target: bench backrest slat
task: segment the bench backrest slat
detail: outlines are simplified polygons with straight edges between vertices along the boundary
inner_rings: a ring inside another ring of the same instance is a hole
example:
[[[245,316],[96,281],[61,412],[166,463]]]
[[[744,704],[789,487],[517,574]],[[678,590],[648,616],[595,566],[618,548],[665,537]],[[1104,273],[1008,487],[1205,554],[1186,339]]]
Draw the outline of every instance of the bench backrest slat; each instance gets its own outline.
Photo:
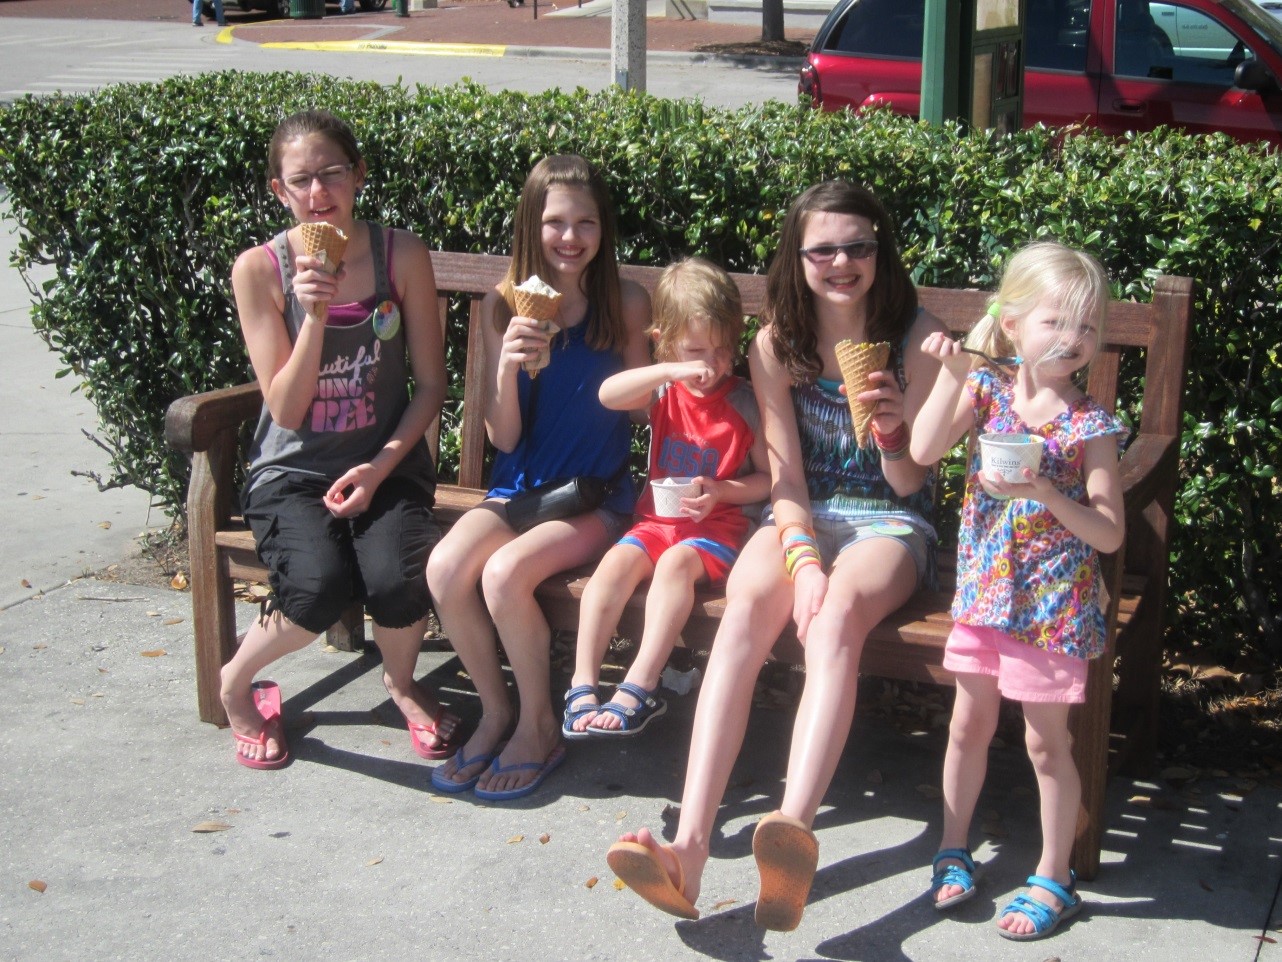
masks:
[[[1122,353],[1138,349],[1145,354],[1146,385],[1142,406],[1142,426],[1146,432],[1178,436],[1181,404],[1180,392],[1169,387],[1181,384],[1187,350],[1185,333],[1191,323],[1190,302],[1191,280],[1161,276],[1156,282],[1153,303],[1117,302],[1111,306],[1103,346],[1088,375],[1088,391],[1110,410],[1116,404]],[[481,298],[501,280],[509,262],[505,256],[443,252],[431,253],[441,307],[442,324],[446,324],[446,309],[450,299],[468,298],[468,354],[465,376],[459,483],[466,487],[484,487],[483,473],[485,436],[482,412],[487,393],[480,311]],[[937,316],[955,334],[966,332],[985,314],[990,296],[987,291],[918,287],[919,304]],[[764,301],[766,284],[765,275],[731,274],[741,292],[745,314],[756,317]],[[661,268],[623,264],[621,273],[652,291],[661,273]]]

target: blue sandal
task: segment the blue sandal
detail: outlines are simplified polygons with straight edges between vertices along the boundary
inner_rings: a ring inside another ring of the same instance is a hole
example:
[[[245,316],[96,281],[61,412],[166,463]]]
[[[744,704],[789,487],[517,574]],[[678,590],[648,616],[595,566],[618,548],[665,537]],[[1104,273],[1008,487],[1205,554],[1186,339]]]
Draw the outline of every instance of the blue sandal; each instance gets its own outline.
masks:
[[[564,697],[565,707],[563,717],[562,732],[565,739],[578,740],[586,739],[590,737],[588,730],[579,731],[572,727],[574,721],[588,714],[597,712],[601,710],[600,695],[597,687],[592,685],[579,685],[571,688],[566,692]],[[596,699],[596,703],[571,708],[577,700],[590,695]]]
[[[622,726],[618,729],[605,729],[590,727],[585,731],[589,736],[610,738],[631,737],[641,734],[651,722],[666,713],[667,707],[665,700],[656,697],[657,687],[653,692],[647,691],[639,686],[625,681],[616,686],[616,692],[622,692],[636,699],[640,704],[635,708],[628,708],[611,700],[599,706],[598,711],[612,714],[619,718]]]
[[[1058,911],[1025,893],[1018,895],[1002,910],[999,919],[1008,914],[1022,914],[1034,923],[1035,929],[1029,933],[1013,933],[999,927],[999,933],[1005,938],[1016,941],[1031,941],[1050,936],[1061,923],[1076,915],[1083,907],[1083,899],[1075,893],[1076,876],[1070,869],[1070,883],[1067,888],[1050,878],[1034,875],[1028,877],[1025,884],[1042,888],[1052,893],[1063,903],[1063,907]]]
[[[941,849],[932,860],[933,874],[929,893],[933,900],[935,894],[945,885],[957,886],[964,888],[962,892],[948,898],[933,902],[935,909],[943,911],[969,899],[975,894],[974,875],[977,869],[969,850],[957,848]],[[940,868],[939,863],[947,859],[954,859],[962,862],[962,866],[952,865]]]

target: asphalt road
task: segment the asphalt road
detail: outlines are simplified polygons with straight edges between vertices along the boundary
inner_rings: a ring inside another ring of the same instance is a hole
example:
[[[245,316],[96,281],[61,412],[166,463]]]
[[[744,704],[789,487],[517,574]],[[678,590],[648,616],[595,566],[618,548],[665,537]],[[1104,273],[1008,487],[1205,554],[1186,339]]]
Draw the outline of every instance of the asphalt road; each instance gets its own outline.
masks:
[[[77,93],[115,83],[159,80],[169,76],[220,70],[265,71],[320,71],[336,76],[383,83],[446,85],[468,78],[492,90],[531,92],[552,88],[603,90],[611,81],[609,58],[588,52],[565,56],[416,56],[386,51],[357,53],[274,49],[243,41],[220,42],[217,29],[192,30],[189,5],[180,0],[133,0],[127,3],[109,3],[104,0],[6,0],[0,4],[0,103],[28,94]],[[647,67],[647,92],[662,97],[697,97],[711,105],[733,108],[770,99],[794,100],[796,93],[796,69],[791,63],[775,67],[693,62],[679,55],[650,56]],[[234,25],[263,22],[263,14],[245,14],[229,4],[228,21]]]

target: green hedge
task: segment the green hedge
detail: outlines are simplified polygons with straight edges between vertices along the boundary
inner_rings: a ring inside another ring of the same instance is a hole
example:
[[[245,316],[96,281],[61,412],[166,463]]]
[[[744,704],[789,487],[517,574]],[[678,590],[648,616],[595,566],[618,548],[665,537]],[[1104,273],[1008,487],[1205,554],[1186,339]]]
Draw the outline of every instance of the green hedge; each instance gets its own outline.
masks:
[[[1174,556],[1172,619],[1178,646],[1213,645],[1221,658],[1237,652],[1282,655],[1282,504],[1279,499],[1282,322],[1280,318],[1282,183],[1277,156],[1218,137],[1196,139],[1167,131],[1120,141],[1034,130],[999,140],[921,125],[890,115],[822,114],[781,102],[733,111],[616,93],[493,94],[476,85],[409,90],[309,76],[229,73],[118,87],[82,97],[25,99],[0,112],[0,173],[22,232],[16,267],[53,264],[57,279],[36,298],[34,323],[97,403],[118,479],[139,485],[176,512],[182,501],[188,466],[164,446],[161,420],[174,397],[246,380],[249,372],[230,301],[229,272],[235,253],[281,228],[282,210],[263,185],[265,144],[280,116],[308,105],[326,106],[351,119],[372,168],[360,207],[365,216],[415,229],[435,248],[504,253],[520,182],[535,159],[550,152],[581,152],[605,170],[620,210],[623,261],[658,264],[697,251],[735,270],[760,271],[773,249],[777,220],[800,188],[837,175],[869,184],[891,208],[917,282],[941,286],[990,286],[1006,252],[1034,236],[1052,236],[1090,250],[1107,265],[1118,296],[1146,299],[1157,273],[1191,275],[1197,284],[1197,324],[1189,384]],[[461,344],[449,345],[451,371],[462,373]]]

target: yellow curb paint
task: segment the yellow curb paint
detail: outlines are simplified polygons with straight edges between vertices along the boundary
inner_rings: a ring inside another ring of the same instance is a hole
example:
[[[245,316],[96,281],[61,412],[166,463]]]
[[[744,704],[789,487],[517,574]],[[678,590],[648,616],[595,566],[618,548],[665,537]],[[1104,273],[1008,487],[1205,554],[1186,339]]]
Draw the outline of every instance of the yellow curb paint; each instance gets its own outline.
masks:
[[[399,41],[323,41],[299,42],[268,42],[259,44],[262,48],[334,52],[384,52],[410,55],[439,56],[504,57],[507,45],[419,43]]]
[[[232,34],[235,28],[234,26],[229,26],[220,29],[214,40],[218,43],[228,44],[233,42]]]

